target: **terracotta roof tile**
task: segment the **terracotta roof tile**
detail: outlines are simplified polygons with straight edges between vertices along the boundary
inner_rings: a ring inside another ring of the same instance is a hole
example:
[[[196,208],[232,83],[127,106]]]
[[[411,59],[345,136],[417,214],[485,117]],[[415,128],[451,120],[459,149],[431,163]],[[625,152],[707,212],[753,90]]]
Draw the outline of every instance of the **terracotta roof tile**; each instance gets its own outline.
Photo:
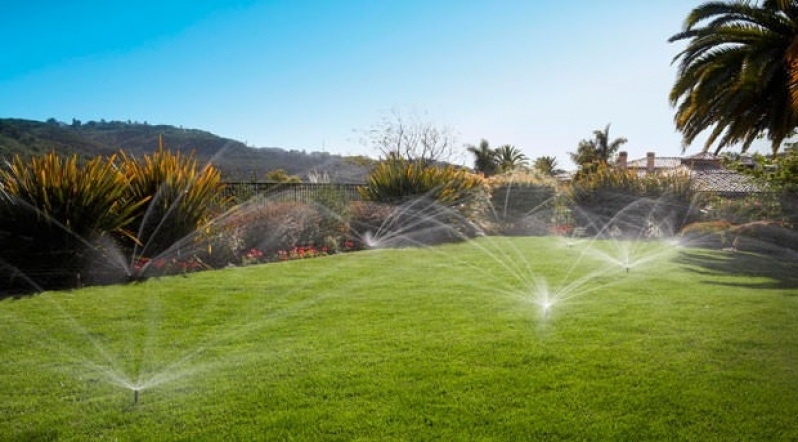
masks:
[[[695,170],[691,172],[691,176],[694,189],[698,191],[717,192],[744,193],[751,192],[759,192],[763,189],[750,177],[731,170]]]
[[[654,169],[668,169],[675,168],[681,165],[681,158],[677,157],[655,157],[654,162]],[[646,157],[641,159],[632,160],[627,162],[627,168],[632,169],[647,169],[647,161]]]
[[[761,185],[757,184],[752,178],[736,171],[723,169],[721,164],[720,157],[706,152],[702,152],[694,155],[683,157],[654,157],[654,169],[658,172],[681,169],[690,171],[694,189],[698,191],[736,193],[759,192],[763,190]],[[644,176],[647,170],[648,158],[634,159],[627,162],[627,168],[634,171],[640,176]]]

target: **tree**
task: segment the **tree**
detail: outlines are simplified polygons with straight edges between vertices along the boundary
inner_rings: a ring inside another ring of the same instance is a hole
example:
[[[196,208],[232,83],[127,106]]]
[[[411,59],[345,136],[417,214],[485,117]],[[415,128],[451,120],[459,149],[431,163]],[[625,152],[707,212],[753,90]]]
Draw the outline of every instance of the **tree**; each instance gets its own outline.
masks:
[[[782,143],[794,134],[798,121],[798,0],[765,0],[759,5],[746,1],[712,2],[702,4],[693,10],[686,19],[682,31],[672,36],[668,42],[687,41],[687,46],[672,59],[679,62],[676,81],[670,92],[670,102],[677,109],[674,120],[677,129],[682,133],[685,146],[690,145],[701,132],[710,131],[703,150],[707,151],[716,143],[715,155],[724,148],[739,143],[742,151],[746,151],[755,139],[765,135],[770,141],[773,154],[777,153]]]
[[[617,138],[611,141],[609,134],[610,124],[608,124],[603,131],[597,130],[593,131],[594,138],[590,140],[581,140],[576,153],[569,153],[573,162],[579,166],[581,170],[587,172],[595,169],[602,164],[607,165],[612,163],[612,159],[621,146],[627,142],[627,138]]]
[[[473,145],[466,145],[467,151],[474,155],[474,167],[475,171],[480,172],[486,177],[494,175],[498,172],[498,168],[496,151],[490,148],[489,143],[486,139],[482,139],[478,147]]]
[[[367,143],[377,150],[385,159],[416,161],[429,165],[439,162],[449,161],[454,155],[455,138],[452,130],[444,126],[439,126],[415,113],[404,115],[397,109],[393,109],[388,115],[366,132]]]
[[[557,161],[555,157],[549,156],[542,156],[535,159],[533,166],[534,170],[535,170],[542,175],[547,176],[554,176],[557,172]]]
[[[496,149],[496,159],[499,170],[503,173],[507,173],[512,172],[522,167],[527,166],[528,162],[526,155],[513,145],[505,144]]]
[[[282,169],[276,169],[266,172],[264,179],[268,182],[277,183],[301,183],[301,178],[295,175],[290,175],[286,170]]]

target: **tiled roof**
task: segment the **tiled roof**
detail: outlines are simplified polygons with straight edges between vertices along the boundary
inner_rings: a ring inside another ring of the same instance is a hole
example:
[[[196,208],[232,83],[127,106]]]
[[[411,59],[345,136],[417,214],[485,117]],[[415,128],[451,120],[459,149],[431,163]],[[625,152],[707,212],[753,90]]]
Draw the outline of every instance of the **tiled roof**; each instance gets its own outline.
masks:
[[[685,157],[684,156],[684,160],[708,160],[710,161],[719,160],[719,157],[715,155],[711,154],[707,152],[700,152],[700,153]]]
[[[716,169],[718,170],[695,170],[691,172],[691,176],[694,189],[698,191],[738,193],[759,192],[763,189],[748,176],[732,170]]]
[[[681,165],[681,158],[677,157],[655,157],[654,162],[654,169],[670,169],[675,168]],[[632,160],[627,162],[627,168],[632,169],[647,169],[647,158],[643,158],[641,159]]]
[[[738,193],[759,192],[764,189],[748,176],[733,170],[727,170],[723,168],[719,157],[706,152],[702,152],[697,154],[685,157],[654,157],[654,168],[656,172],[683,170],[690,172],[693,188],[697,191],[728,193]],[[627,168],[634,171],[640,176],[644,176],[648,169],[648,158],[642,158],[627,162]]]

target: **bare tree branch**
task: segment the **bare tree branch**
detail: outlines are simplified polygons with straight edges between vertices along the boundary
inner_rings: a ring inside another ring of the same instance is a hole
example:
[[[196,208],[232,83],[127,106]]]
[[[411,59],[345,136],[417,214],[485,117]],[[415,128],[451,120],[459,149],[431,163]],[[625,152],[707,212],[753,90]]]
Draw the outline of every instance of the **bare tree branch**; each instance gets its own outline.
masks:
[[[425,117],[423,118],[416,113],[404,113],[394,108],[376,124],[367,131],[365,142],[377,151],[385,159],[400,159],[412,161],[420,161],[426,164],[431,164],[437,162],[450,162],[455,154],[455,138],[454,133],[448,126],[439,126]]]

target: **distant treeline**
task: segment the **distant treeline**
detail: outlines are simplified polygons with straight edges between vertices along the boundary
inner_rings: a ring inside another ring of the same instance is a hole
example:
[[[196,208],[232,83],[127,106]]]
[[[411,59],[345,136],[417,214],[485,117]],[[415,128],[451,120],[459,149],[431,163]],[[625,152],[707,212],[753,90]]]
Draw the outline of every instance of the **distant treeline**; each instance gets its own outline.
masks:
[[[53,151],[65,155],[75,155],[87,159],[99,156],[108,156],[122,150],[133,155],[141,155],[154,152],[158,148],[160,139],[165,148],[174,152],[194,153],[199,163],[211,163],[220,170],[225,181],[261,181],[269,171],[282,169],[305,180],[313,173],[323,173],[336,183],[361,183],[372,166],[372,160],[365,157],[344,157],[324,152],[308,152],[297,150],[287,150],[275,147],[251,147],[239,141],[218,136],[206,131],[166,125],[152,125],[147,122],[129,121],[90,121],[85,123],[75,118],[69,124],[52,118],[44,122],[20,119],[0,119],[0,157],[41,155]]]

